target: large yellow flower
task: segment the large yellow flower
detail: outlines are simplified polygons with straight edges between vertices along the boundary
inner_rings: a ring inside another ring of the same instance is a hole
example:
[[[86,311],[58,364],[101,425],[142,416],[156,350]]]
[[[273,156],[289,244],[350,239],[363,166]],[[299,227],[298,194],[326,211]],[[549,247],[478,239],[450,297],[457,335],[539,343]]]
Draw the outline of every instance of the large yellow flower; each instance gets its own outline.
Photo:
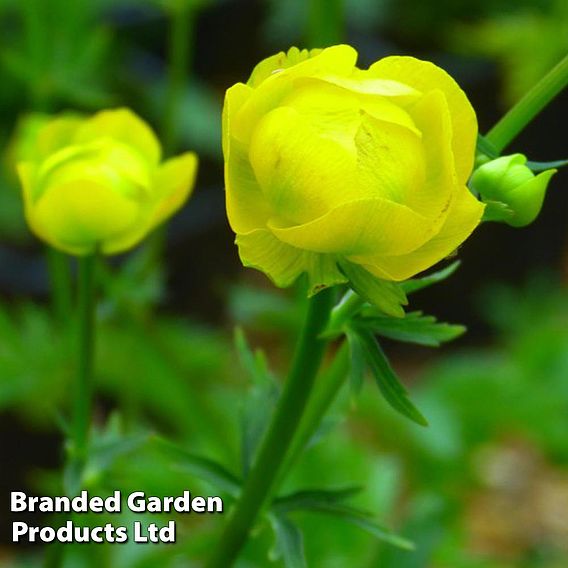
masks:
[[[371,274],[384,280],[401,281],[425,270],[454,251],[469,236],[481,219],[484,206],[467,190],[466,183],[472,170],[477,134],[476,116],[465,94],[448,74],[434,64],[409,57],[389,57],[379,60],[366,71],[356,68],[357,51],[345,44],[321,50],[299,51],[296,47],[267,59],[256,66],[247,84],[237,83],[226,92],[223,127],[227,211],[243,264],[263,270],[278,286],[289,286],[303,271],[309,274],[312,290],[351,279],[351,274]]]
[[[89,118],[70,115],[63,115],[48,122],[37,131],[34,145],[28,149],[24,161],[17,165],[22,184],[27,222],[35,234],[54,247],[71,254],[86,255],[98,250],[106,254],[119,253],[135,245],[154,228],[177,210],[186,200],[193,187],[197,166],[197,159],[194,153],[186,153],[161,163],[161,150],[158,140],[147,124],[126,108],[100,112]]]

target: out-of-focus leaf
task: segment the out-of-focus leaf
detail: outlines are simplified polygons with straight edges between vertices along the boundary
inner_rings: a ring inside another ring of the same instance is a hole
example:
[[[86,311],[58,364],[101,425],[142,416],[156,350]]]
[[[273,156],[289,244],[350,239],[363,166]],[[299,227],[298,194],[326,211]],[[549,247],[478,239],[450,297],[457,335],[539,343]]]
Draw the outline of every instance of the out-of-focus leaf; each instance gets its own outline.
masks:
[[[343,503],[361,492],[362,488],[357,486],[334,489],[314,489],[298,491],[282,497],[277,498],[272,505],[273,509],[282,514],[286,514],[292,511],[303,510],[325,510],[338,504]]]
[[[381,336],[398,341],[420,344],[426,346],[437,347],[442,343],[450,341],[462,335],[466,330],[465,326],[438,322],[434,316],[427,316],[419,312],[406,313],[405,318],[391,318],[378,316],[364,317],[360,318],[358,324]]]
[[[460,266],[460,261],[455,261],[446,267],[440,270],[420,278],[410,279],[400,284],[406,294],[410,294],[432,285],[443,281],[453,275]]]
[[[400,548],[412,551],[413,547],[411,542],[393,533],[388,529],[374,522],[370,513],[344,503],[360,491],[360,488],[346,488],[337,490],[310,490],[302,491],[277,499],[272,507],[281,514],[296,511],[309,511],[336,516],[349,523],[358,526],[378,539]]]
[[[352,327],[353,336],[360,342],[370,368],[373,374],[379,388],[385,399],[391,407],[418,424],[423,426],[427,426],[427,421],[420,412],[409,399],[406,389],[403,387],[378,343],[370,331],[359,327]]]
[[[154,435],[149,442],[165,453],[166,456],[170,458],[170,464],[172,468],[188,472],[226,492],[233,497],[237,497],[240,491],[241,481],[233,474],[222,465],[211,459],[196,455],[180,447],[173,443]]]
[[[279,388],[277,383],[268,368],[266,360],[262,351],[258,350],[253,354],[241,329],[237,328],[235,332],[235,344],[240,357],[241,363],[251,380],[252,384],[242,404],[241,427],[241,449],[243,473],[247,475],[253,461],[257,449],[266,429],[279,395]]]
[[[307,568],[307,565],[304,552],[303,537],[299,528],[288,519],[280,515],[270,514],[269,519],[274,532],[275,540],[274,546],[269,555],[271,560],[275,561],[281,558],[286,568]]]
[[[229,296],[229,307],[232,318],[241,325],[251,326],[262,330],[277,331],[296,331],[301,324],[303,315],[302,306],[291,298],[274,289],[253,287],[245,285],[238,285],[231,288]]]

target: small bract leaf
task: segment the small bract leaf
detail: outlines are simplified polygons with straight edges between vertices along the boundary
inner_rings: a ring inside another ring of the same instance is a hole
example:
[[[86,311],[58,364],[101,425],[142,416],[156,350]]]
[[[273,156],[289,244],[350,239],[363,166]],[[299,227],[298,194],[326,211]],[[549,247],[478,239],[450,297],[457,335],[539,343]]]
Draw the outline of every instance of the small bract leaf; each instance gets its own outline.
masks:
[[[359,266],[348,262],[343,262],[339,265],[349,280],[352,288],[367,301],[374,305],[386,314],[395,317],[403,317],[404,313],[402,306],[408,304],[405,293],[401,287],[395,283],[382,280],[378,278]]]
[[[439,323],[434,316],[426,316],[419,312],[410,312],[403,319],[378,316],[370,317],[362,317],[359,322],[374,333],[394,340],[418,344],[426,346],[437,347],[442,343],[453,340],[463,334],[466,330],[465,326],[443,323]]]
[[[417,291],[443,281],[453,275],[459,267],[461,263],[460,261],[455,261],[442,269],[420,278],[409,279],[400,285],[403,290],[407,295]]]
[[[428,422],[420,412],[408,398],[406,389],[403,387],[378,343],[370,331],[359,327],[354,327],[353,330],[362,344],[367,361],[372,371],[378,386],[385,399],[391,407],[411,420],[422,426],[427,426]]]

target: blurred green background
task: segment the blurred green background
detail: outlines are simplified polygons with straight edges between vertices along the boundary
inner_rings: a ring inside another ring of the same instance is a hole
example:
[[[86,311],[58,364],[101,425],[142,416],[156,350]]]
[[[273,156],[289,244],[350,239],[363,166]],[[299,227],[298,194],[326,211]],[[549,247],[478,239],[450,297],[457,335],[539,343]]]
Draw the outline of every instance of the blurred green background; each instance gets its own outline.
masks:
[[[63,436],[60,416],[65,416],[73,370],[71,337],[53,316],[49,301],[49,280],[43,247],[25,228],[13,163],[25,142],[30,113],[49,113],[69,109],[91,112],[108,107],[127,105],[153,125],[170,153],[190,149],[200,154],[200,171],[194,197],[169,225],[163,260],[152,264],[147,246],[106,263],[100,281],[103,293],[98,311],[96,449],[90,473],[91,492],[142,490],[155,495],[171,495],[184,489],[214,494],[220,489],[195,473],[195,463],[157,451],[147,432],[158,432],[194,453],[216,459],[232,471],[239,471],[252,408],[261,396],[233,346],[233,325],[242,325],[252,345],[263,347],[275,376],[283,375],[304,303],[295,291],[275,291],[262,275],[241,268],[224,213],[220,121],[224,89],[245,79],[259,59],[292,45],[315,47],[343,40],[358,48],[361,67],[389,54],[409,54],[434,61],[452,74],[471,98],[483,133],[568,51],[568,4],[563,0],[331,0],[0,0],[0,136],[3,150],[0,177],[0,500],[0,566],[42,566],[45,549],[12,545],[8,501],[10,490],[59,494]],[[392,412],[369,385],[356,401],[345,388],[333,415],[285,485],[288,490],[320,483],[338,487],[364,485],[357,499],[382,522],[415,541],[417,552],[402,552],[337,519],[301,513],[293,518],[302,528],[310,568],[560,568],[568,565],[568,171],[560,171],[553,180],[541,217],[523,231],[496,224],[484,224],[460,250],[461,268],[449,281],[414,295],[412,307],[470,327],[468,335],[438,351],[391,343],[385,348],[431,426],[422,430]],[[177,547],[71,546],[65,567],[200,567],[219,534],[222,517],[180,517]],[[553,160],[567,157],[568,92],[560,95],[510,147],[534,160]],[[283,565],[266,557],[274,537],[264,524],[239,563],[240,568]],[[45,523],[45,517],[31,515],[29,523]]]

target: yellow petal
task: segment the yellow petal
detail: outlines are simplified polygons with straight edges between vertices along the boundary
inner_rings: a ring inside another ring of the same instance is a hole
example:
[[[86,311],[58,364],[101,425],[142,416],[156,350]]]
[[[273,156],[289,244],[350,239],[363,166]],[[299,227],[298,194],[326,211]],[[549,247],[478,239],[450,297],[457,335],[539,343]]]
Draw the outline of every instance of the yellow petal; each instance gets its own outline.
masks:
[[[246,100],[250,97],[252,90],[250,87],[242,83],[237,83],[226,91],[222,117],[222,138],[223,150],[226,160],[228,150],[227,146],[231,131],[233,118],[235,114],[242,106]]]
[[[405,56],[394,56],[381,59],[370,67],[369,73],[378,78],[398,81],[425,93],[438,88],[443,92],[448,104],[452,121],[452,146],[455,159],[458,180],[462,183],[466,182],[472,170],[477,136],[477,122],[475,113],[467,97],[463,91],[450,75],[432,63]]]
[[[188,152],[170,159],[160,165],[157,171],[153,182],[157,198],[158,199],[155,211],[150,222],[150,228],[155,227],[176,212],[185,202],[193,190],[197,169],[198,162],[196,154],[192,152]]]
[[[225,167],[226,206],[229,222],[234,232],[239,233],[245,233],[265,226],[271,215],[271,211],[268,202],[257,181],[248,157],[248,153],[243,144],[229,136],[227,144]]]
[[[85,122],[85,118],[72,113],[59,116],[51,120],[40,129],[37,135],[36,146],[36,154],[35,158],[38,162],[47,158],[61,149],[72,144],[79,129]]]
[[[161,154],[160,145],[153,131],[146,123],[130,110],[125,108],[101,111],[97,113],[83,124],[77,133],[76,138],[77,143],[91,142],[100,138],[109,137],[125,144],[137,150],[150,164],[155,165],[159,162]]]
[[[250,145],[249,157],[257,180],[276,217],[284,224],[299,224],[317,218],[336,206],[348,200],[360,197],[355,181],[355,168],[356,156],[332,140],[318,136],[299,114],[291,107],[281,107],[266,115],[257,128]]]
[[[293,66],[272,74],[259,85],[234,118],[231,129],[232,135],[247,145],[257,124],[262,117],[280,104],[283,98],[294,89],[294,80],[298,78],[333,72],[338,75],[349,75],[353,69],[357,58],[357,53],[352,47],[345,45],[338,45],[323,50],[315,56]]]
[[[278,287],[289,287],[304,271],[308,274],[311,291],[315,292],[322,287],[329,286],[345,282],[346,278],[337,268],[335,261],[332,256],[316,254],[294,248],[278,240],[268,231],[264,229],[259,229],[246,234],[238,235],[236,241],[239,248],[239,255],[244,266],[255,268],[265,273]]]
[[[428,217],[436,219],[439,224],[444,221],[452,196],[458,185],[456,178],[454,158],[452,151],[452,132],[451,119],[444,95],[438,90],[433,90],[420,99],[412,108],[411,113],[417,126],[422,133],[422,144],[424,161],[426,165],[424,183],[418,192],[409,199],[408,205]]]
[[[278,224],[277,220],[272,220],[268,227],[278,239],[292,246],[314,252],[339,254],[345,256],[362,254],[404,254],[417,248],[432,237],[432,222],[405,206],[380,198],[374,198],[349,202],[334,209],[325,215],[309,223],[292,227],[284,227]]]
[[[39,235],[55,247],[73,254],[88,254],[94,251],[96,247],[104,246],[105,242],[137,226],[142,210],[141,204],[108,187],[102,186],[90,180],[77,180],[77,181],[49,188],[30,210],[33,221],[31,225],[38,228]]]
[[[423,189],[425,177],[424,154],[420,138],[406,127],[377,119],[365,113],[361,126],[355,139],[358,161],[358,179],[369,197],[377,196],[411,208],[416,210],[415,205],[421,205],[419,196]],[[430,210],[419,212],[429,217]]]
[[[467,238],[479,223],[485,206],[477,200],[466,187],[462,185],[453,200],[445,222],[438,234],[421,247],[411,253],[395,256],[375,255],[352,257],[351,260],[363,265],[366,269],[380,278],[397,281],[401,281],[429,268],[455,251]]]
[[[251,87],[256,88],[266,79],[276,72],[282,71],[284,69],[295,66],[304,61],[314,57],[320,54],[322,49],[314,49],[310,50],[304,49],[301,50],[294,46],[286,52],[280,52],[263,60],[255,66],[247,83]]]

